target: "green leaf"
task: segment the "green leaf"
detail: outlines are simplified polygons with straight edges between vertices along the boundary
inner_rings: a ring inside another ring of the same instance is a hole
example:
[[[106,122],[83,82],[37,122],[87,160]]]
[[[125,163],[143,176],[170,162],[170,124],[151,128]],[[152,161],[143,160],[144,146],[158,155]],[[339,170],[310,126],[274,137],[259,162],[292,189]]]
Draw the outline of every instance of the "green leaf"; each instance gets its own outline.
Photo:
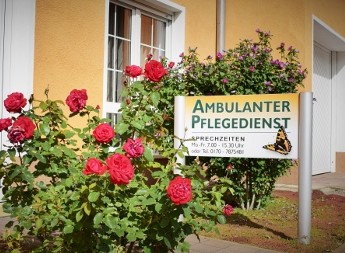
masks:
[[[156,106],[157,106],[160,100],[160,96],[159,92],[152,92],[150,95],[151,100],[155,107]]]
[[[155,206],[155,210],[158,214],[161,210],[163,205],[162,204],[158,202],[158,204],[157,202]]]
[[[167,227],[170,221],[169,222],[169,218],[165,217],[164,216],[160,222],[160,227],[163,228]]]
[[[129,125],[126,123],[120,122],[120,123],[116,125],[116,133],[120,134],[120,135],[125,133],[128,129]]]
[[[145,144],[144,153],[145,154],[143,154],[146,160],[151,161],[155,160],[154,159],[152,150],[147,146]]]
[[[91,202],[93,202],[97,201],[100,195],[100,193],[98,192],[90,192],[89,196],[88,194],[88,200]]]
[[[143,129],[145,125],[144,122],[140,121],[142,120],[134,119],[131,123],[133,127],[134,127],[141,130],[142,129]]]
[[[66,130],[62,132],[66,139],[67,138],[68,139],[74,136],[74,133],[72,131]]]
[[[41,228],[43,224],[43,220],[41,218],[37,218],[35,222],[36,227],[37,229]]]
[[[70,187],[73,185],[73,181],[72,178],[67,178],[65,181],[65,186]]]
[[[217,215],[217,221],[221,224],[225,224],[226,223],[226,219],[224,215]]]
[[[76,221],[79,222],[83,217],[83,213],[81,210],[77,212],[76,215]]]
[[[103,213],[97,213],[94,217],[93,219],[94,225],[99,225],[102,221],[103,217]]]
[[[74,226],[72,225],[68,225],[64,227],[63,232],[65,234],[69,234],[73,232],[74,228]]]
[[[115,228],[117,223],[117,219],[113,216],[111,215],[107,215],[106,217],[105,215],[104,221],[105,225],[111,229],[114,229]]]
[[[126,237],[128,238],[126,239],[130,242],[132,242],[136,241],[137,238],[135,233],[133,232],[129,232],[131,233],[128,233]]]
[[[152,198],[147,198],[149,199],[145,199],[142,201],[142,205],[147,205],[145,206],[149,205],[152,205],[156,203],[156,200]]]
[[[91,212],[91,204],[89,203],[85,203],[84,208],[83,208],[85,213],[89,216]]]
[[[50,128],[48,123],[42,123],[44,124],[40,124],[39,127],[41,133],[46,136],[50,133]]]

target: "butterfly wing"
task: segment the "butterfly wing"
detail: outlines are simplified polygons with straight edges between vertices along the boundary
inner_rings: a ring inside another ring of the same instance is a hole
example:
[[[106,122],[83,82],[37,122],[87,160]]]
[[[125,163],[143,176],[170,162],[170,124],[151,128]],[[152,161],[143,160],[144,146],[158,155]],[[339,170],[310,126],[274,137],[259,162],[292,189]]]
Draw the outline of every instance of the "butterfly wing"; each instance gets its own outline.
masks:
[[[290,140],[287,137],[287,135],[283,126],[282,125],[278,131],[276,138],[276,143],[272,144],[264,145],[263,148],[268,150],[275,151],[281,154],[286,155],[291,151],[292,147]]]

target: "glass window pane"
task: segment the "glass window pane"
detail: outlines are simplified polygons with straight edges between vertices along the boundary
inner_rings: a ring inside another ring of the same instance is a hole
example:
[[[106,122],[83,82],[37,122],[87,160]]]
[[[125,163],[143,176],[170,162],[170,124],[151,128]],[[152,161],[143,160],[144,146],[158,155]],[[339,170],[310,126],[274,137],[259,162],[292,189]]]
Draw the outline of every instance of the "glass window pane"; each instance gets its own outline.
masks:
[[[107,82],[107,102],[114,102],[114,91],[113,93],[114,85],[114,78],[113,73],[114,75],[113,71],[109,70],[108,69]]]
[[[130,65],[130,43],[129,41],[125,41],[120,39],[116,39],[116,64],[115,69],[121,71],[123,71],[124,67],[128,65]]]
[[[120,6],[117,6],[116,9],[116,36],[127,39],[130,39],[130,34],[131,28],[130,30],[131,24],[131,10],[125,8]]]
[[[115,99],[117,100],[113,102],[121,102],[121,94],[123,87],[124,77],[122,72],[118,72],[117,70],[116,75],[116,90]]]
[[[114,39],[113,37],[109,37],[108,40],[108,68],[114,68]]]
[[[152,53],[153,54],[153,58],[156,59],[160,59],[160,57],[164,57],[165,55],[165,51],[156,49],[154,49]]]
[[[141,58],[140,66],[144,66],[146,62],[146,59],[147,55],[152,53],[151,48],[146,46],[143,46],[142,44],[141,49],[141,56],[140,60]],[[156,59],[158,58],[153,58]]]
[[[115,124],[119,122],[121,118],[121,114],[117,113],[106,113],[106,118],[111,120],[110,124],[113,128]]]
[[[144,15],[141,15],[141,43],[147,45],[151,46],[152,44],[151,40],[152,34],[152,18],[149,17]]]
[[[114,35],[115,33],[114,34],[115,24],[115,4],[111,3],[109,5],[109,12],[108,23],[109,21],[108,32],[109,34]]]
[[[153,46],[161,49],[165,49],[165,26],[166,26],[164,22],[157,20],[153,20]]]

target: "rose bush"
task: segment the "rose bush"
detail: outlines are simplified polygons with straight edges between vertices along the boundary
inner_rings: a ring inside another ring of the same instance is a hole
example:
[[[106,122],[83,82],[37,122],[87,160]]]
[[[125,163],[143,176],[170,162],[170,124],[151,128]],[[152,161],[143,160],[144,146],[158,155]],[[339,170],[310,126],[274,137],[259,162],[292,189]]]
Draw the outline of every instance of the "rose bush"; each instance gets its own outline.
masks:
[[[46,101],[30,99],[30,109],[23,109],[25,99],[19,94],[10,96],[12,107],[8,107],[12,118],[0,119],[1,132],[7,132],[9,140],[0,152],[0,176],[3,180],[4,204],[4,211],[16,219],[16,224],[12,221],[5,226],[9,229],[5,234],[9,249],[15,252],[21,251],[26,233],[40,240],[33,247],[32,252],[132,252],[139,248],[144,252],[165,252],[175,250],[182,252],[188,252],[189,245],[183,240],[190,234],[197,234],[202,230],[208,231],[216,228],[215,224],[224,221],[222,193],[229,189],[228,179],[221,180],[217,185],[208,185],[205,172],[197,160],[189,165],[176,164],[176,157],[184,154],[187,150],[182,145],[179,149],[172,148],[173,134],[170,130],[172,124],[167,105],[172,105],[165,97],[169,92],[169,100],[175,91],[164,84],[175,70],[173,64],[167,64],[164,58],[161,62],[149,59],[144,73],[140,70],[142,81],[138,80],[139,69],[133,67],[124,74],[126,78],[121,109],[121,119],[114,127],[109,119],[99,117],[99,106],[94,107],[88,104],[88,95],[86,89],[72,90],[65,100],[67,107],[71,113],[66,116],[63,109],[65,105],[61,100],[50,100],[46,91]],[[69,119],[73,117],[78,117],[78,122],[85,124],[81,129],[71,125]],[[173,174],[177,166],[183,172],[183,176]],[[159,153],[159,160],[155,159],[154,153]]]

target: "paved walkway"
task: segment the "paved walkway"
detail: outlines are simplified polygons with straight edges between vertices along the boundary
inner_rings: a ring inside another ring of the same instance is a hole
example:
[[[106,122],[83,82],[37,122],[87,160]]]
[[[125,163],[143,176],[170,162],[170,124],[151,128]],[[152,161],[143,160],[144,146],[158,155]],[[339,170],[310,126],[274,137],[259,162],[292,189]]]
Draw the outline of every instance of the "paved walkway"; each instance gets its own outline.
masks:
[[[191,248],[190,253],[279,253],[279,252],[271,250],[256,247],[249,245],[242,244],[216,239],[204,237],[200,237],[200,242],[194,235],[187,237],[187,241],[191,244]],[[336,194],[345,196],[345,173],[329,173],[316,176],[313,176],[312,181],[312,188],[323,191],[326,194]],[[294,185],[277,185],[276,188],[281,189],[296,191],[298,190],[298,187]],[[9,217],[0,217],[0,232],[8,221]],[[337,249],[332,253],[345,253],[345,244],[344,244]],[[1,216],[1,210],[0,211],[0,216]]]

